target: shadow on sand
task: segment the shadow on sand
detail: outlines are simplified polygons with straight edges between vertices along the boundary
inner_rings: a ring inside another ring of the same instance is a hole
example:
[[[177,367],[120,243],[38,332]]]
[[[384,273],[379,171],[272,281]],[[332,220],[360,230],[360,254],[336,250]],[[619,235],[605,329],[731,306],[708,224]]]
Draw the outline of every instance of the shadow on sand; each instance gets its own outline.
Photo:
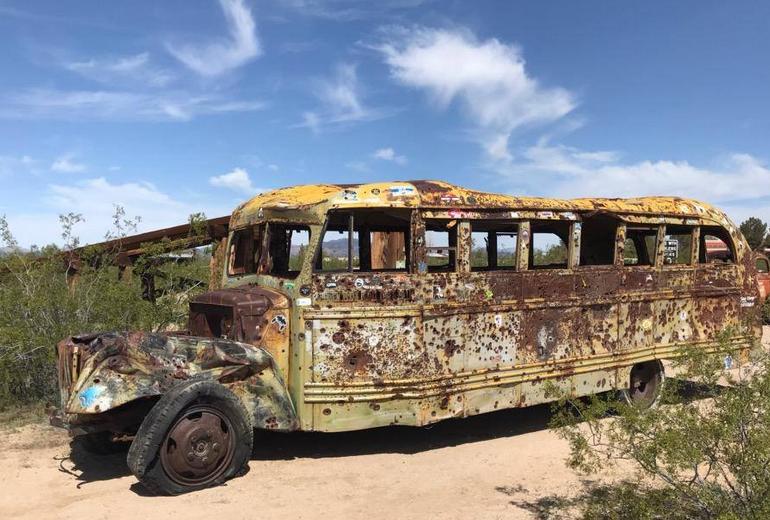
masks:
[[[528,408],[505,410],[462,419],[450,419],[425,427],[392,426],[351,432],[335,433],[302,432],[286,433],[256,431],[252,460],[287,460],[302,458],[344,457],[378,453],[398,453],[411,454],[451,446],[497,438],[508,437],[546,429],[551,416],[549,405],[541,405]],[[129,442],[121,443],[115,453],[105,454],[90,453],[76,442],[72,442],[69,456],[59,460],[59,470],[75,477],[80,487],[88,483],[113,479],[130,475],[126,459]],[[131,490],[142,496],[148,495],[140,484],[136,483],[131,486]]]
[[[286,460],[296,458],[346,457],[378,453],[395,453],[412,454],[435,449],[498,438],[515,436],[546,429],[551,417],[550,405],[541,405],[526,408],[505,410],[459,419],[449,419],[425,427],[391,426],[358,431],[334,433],[298,432],[288,434],[260,430],[255,438],[252,460]]]
[[[106,454],[97,454],[86,451],[82,445],[73,440],[70,444],[70,455],[59,459],[59,471],[72,475],[78,480],[77,488],[79,488],[88,483],[123,477],[130,474],[126,461],[126,454],[130,445],[128,442],[117,443],[114,452]]]
[[[424,427],[390,426],[358,431],[334,433],[304,432],[283,433],[259,430],[255,432],[252,460],[288,460],[299,458],[347,457],[380,453],[392,453],[413,454],[430,450],[499,438],[511,437],[547,429],[552,416],[551,405],[545,404],[531,407],[505,410],[459,419],[449,419]],[[126,463],[126,454],[130,443],[122,442],[114,454],[98,455],[89,452],[73,441],[70,456],[60,460],[60,470],[77,478],[79,487],[87,483],[118,478],[131,475]],[[720,389],[708,388],[681,381],[677,392],[684,401],[697,400],[707,397]],[[134,484],[130,488],[140,495],[146,494],[140,484]]]

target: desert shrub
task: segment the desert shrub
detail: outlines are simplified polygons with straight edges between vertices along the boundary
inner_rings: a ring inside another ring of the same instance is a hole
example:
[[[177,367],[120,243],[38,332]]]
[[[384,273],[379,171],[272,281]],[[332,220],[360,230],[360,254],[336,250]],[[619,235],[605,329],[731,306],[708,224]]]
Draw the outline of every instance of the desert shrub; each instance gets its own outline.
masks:
[[[121,272],[114,262],[120,240],[135,228],[135,221],[126,219],[121,209],[117,207],[112,229],[106,238],[115,241],[111,249],[84,248],[78,250],[77,261],[68,251],[78,248],[79,242],[74,233],[74,228],[81,218],[73,214],[61,217],[64,248],[52,246],[26,251],[20,249],[4,218],[0,218],[0,246],[4,246],[4,253],[0,258],[0,410],[9,406],[42,401],[56,402],[56,343],[67,336],[83,333],[116,330],[162,330],[182,326],[186,318],[186,302],[189,296],[206,288],[209,274],[206,257],[183,262],[169,261],[158,256],[174,251],[174,244],[170,243],[149,247],[144,255],[134,264],[132,276]],[[156,281],[152,301],[148,300],[141,282],[142,274],[153,274]],[[78,276],[72,276],[74,266]]]
[[[595,485],[583,495],[582,514],[584,518],[638,519],[681,518],[770,519],[770,376],[767,353],[754,350],[750,376],[725,377],[722,368],[736,356],[726,348],[729,331],[724,332],[719,353],[708,353],[696,348],[684,349],[678,364],[682,374],[678,380],[668,379],[663,394],[662,405],[646,411],[624,403],[612,395],[598,395],[588,399],[563,399],[557,406],[552,425],[570,444],[571,453],[568,462],[571,467],[589,475],[601,475],[607,467],[620,463],[629,464],[636,470],[633,478],[617,483]]]

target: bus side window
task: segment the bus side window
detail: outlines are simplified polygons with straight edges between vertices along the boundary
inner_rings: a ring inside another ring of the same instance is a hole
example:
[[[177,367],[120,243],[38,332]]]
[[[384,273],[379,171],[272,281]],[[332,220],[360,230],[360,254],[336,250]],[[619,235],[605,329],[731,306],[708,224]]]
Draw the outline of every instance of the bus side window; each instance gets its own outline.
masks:
[[[657,247],[657,243],[658,227],[628,226],[626,230],[626,237],[624,251],[624,265],[629,266],[654,266]]]
[[[563,269],[568,267],[568,247],[571,222],[560,220],[532,221],[530,234],[531,240],[529,254],[529,263],[530,269]]]
[[[409,231],[411,211],[400,209],[385,210],[364,209],[351,212],[331,212],[327,220],[326,228],[315,262],[315,271],[350,271],[365,272],[388,271],[408,271],[408,264],[410,235]]]
[[[426,261],[428,272],[454,272],[456,269],[457,247],[457,234],[458,220],[450,220],[428,219],[425,223]]]
[[[350,269],[355,270],[359,267],[358,244],[358,234],[354,232],[351,238],[350,234],[351,214],[347,212],[330,212],[315,261],[315,271],[344,272]],[[348,255],[352,248],[353,258]]]
[[[761,257],[756,259],[756,266],[757,272],[762,273],[766,273],[770,272],[770,264],[769,264],[767,259]]]
[[[580,266],[614,265],[616,242],[616,233],[619,223],[617,219],[604,215],[596,215],[596,216],[585,218],[581,227],[580,260]]]
[[[518,224],[505,221],[471,221],[471,237],[472,241],[471,252],[471,271],[497,270],[515,270],[518,233]]]
[[[691,226],[673,225],[667,225],[664,246],[664,265],[690,265],[692,262],[692,233],[693,229]]]
[[[725,229],[718,226],[702,226],[700,236],[699,263],[714,263],[718,264],[731,263],[735,263],[735,255],[733,246],[729,234]]]

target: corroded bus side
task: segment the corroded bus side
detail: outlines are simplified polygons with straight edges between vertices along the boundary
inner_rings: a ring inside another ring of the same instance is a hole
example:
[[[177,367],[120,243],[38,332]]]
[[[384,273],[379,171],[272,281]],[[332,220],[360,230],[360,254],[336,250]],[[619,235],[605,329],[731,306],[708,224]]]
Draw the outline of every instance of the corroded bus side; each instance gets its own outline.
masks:
[[[452,212],[459,225],[457,273],[313,273],[311,280],[311,306],[297,309],[297,325],[302,327],[302,361],[301,424],[304,429],[335,431],[394,424],[421,425],[447,418],[479,414],[497,409],[532,405],[547,401],[543,382],[548,380],[576,396],[627,386],[631,367],[638,362],[671,357],[682,344],[716,347],[719,331],[734,329],[733,345],[748,348],[756,336],[754,295],[756,290],[751,280],[752,266],[741,236],[732,232],[738,262],[731,264],[704,264],[640,267],[617,265],[580,267],[573,262],[566,270],[528,271],[526,253],[529,244],[521,240],[517,271],[471,272],[468,267],[470,221],[490,215],[476,212]],[[616,256],[623,259],[623,236],[628,222],[656,225],[683,224],[689,219],[628,216],[618,228]],[[580,238],[580,215],[550,211],[548,218],[574,220],[571,248],[578,251]],[[526,231],[527,217],[543,219],[542,214],[519,212],[521,227]],[[427,213],[417,211],[412,235],[420,236],[420,217]],[[413,266],[419,265],[424,252],[415,246]],[[697,239],[692,254],[697,259]],[[428,216],[443,216],[434,210]]]
[[[290,345],[288,384],[302,430],[338,431],[394,424],[421,425],[444,419],[546,402],[545,380],[577,396],[628,386],[630,369],[637,363],[673,357],[683,344],[715,349],[720,332],[731,331],[731,344],[745,354],[760,335],[754,263],[749,248],[736,226],[720,210],[696,201],[674,197],[563,200],[507,196],[478,192],[434,180],[358,185],[295,186],[260,195],[236,209],[229,228],[234,231],[267,222],[300,223],[309,229],[310,239],[299,274],[290,279],[256,274],[242,277],[222,276],[224,287],[255,284],[278,290],[288,297]],[[317,270],[321,244],[332,214],[374,209],[409,212],[408,268],[402,271],[351,269],[341,273]],[[475,271],[471,265],[471,226],[486,219],[517,224],[515,265],[506,270]],[[531,225],[560,221],[570,227],[566,243],[570,262],[561,269],[532,269]],[[456,267],[449,272],[429,272],[425,222],[438,220],[456,228]],[[615,256],[610,265],[580,265],[586,223],[600,216],[618,221],[613,236],[606,238]],[[654,265],[623,265],[627,231],[639,226],[656,229]],[[691,256],[687,265],[664,264],[666,228],[690,229]],[[717,230],[735,254],[732,263],[703,263],[700,230]]]

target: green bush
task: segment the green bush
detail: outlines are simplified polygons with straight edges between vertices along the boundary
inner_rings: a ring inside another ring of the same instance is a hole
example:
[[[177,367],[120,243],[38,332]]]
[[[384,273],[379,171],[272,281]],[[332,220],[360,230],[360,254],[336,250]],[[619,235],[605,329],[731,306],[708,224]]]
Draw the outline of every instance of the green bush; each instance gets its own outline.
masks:
[[[683,351],[679,364],[681,379],[667,380],[661,406],[645,411],[623,403],[611,396],[600,395],[587,399],[563,399],[557,406],[552,425],[569,443],[571,450],[568,465],[589,475],[599,476],[610,466],[620,463],[634,467],[634,477],[620,482],[589,485],[580,505],[583,518],[640,519],[673,518],[770,519],[770,376],[767,353],[755,349],[751,376],[725,377],[721,369],[727,355],[735,356],[725,348],[718,353],[709,354],[691,347]],[[728,330],[722,338],[723,347],[727,345]]]
[[[67,252],[80,246],[72,228],[82,219],[76,214],[61,217],[65,249],[53,246],[25,251],[20,250],[4,218],[0,218],[0,244],[6,248],[0,259],[0,410],[9,406],[39,402],[57,402],[55,344],[67,336],[91,332],[118,330],[161,330],[183,326],[186,320],[186,303],[189,296],[206,289],[210,270],[205,255],[184,263],[170,261],[162,255],[174,250],[174,244],[169,242],[148,247],[145,255],[134,264],[132,277],[125,271],[122,276],[114,261],[117,253],[117,246],[112,250],[89,248],[79,250],[78,273],[76,277],[71,276],[75,262]],[[118,207],[109,238],[119,242],[134,226],[134,222],[125,219],[122,210]],[[153,301],[144,300],[141,274],[153,274],[156,281]]]

